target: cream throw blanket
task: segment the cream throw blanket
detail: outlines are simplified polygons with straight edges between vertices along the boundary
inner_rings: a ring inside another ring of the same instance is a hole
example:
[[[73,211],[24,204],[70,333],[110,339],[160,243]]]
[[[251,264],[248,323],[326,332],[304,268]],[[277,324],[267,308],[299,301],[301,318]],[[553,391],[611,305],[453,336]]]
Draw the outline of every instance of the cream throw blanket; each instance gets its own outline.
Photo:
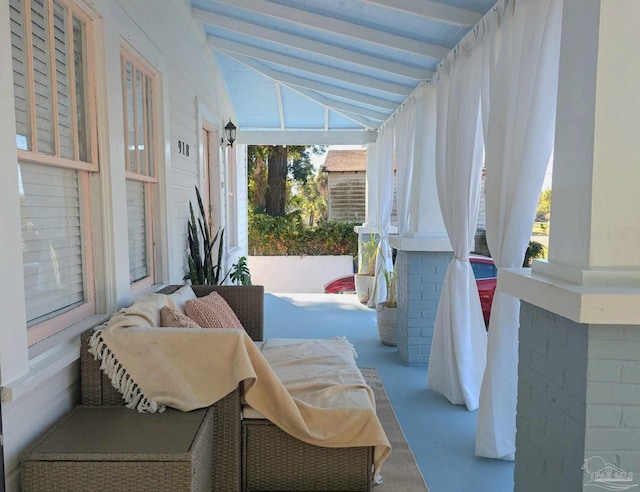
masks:
[[[112,316],[108,323],[91,337],[89,351],[101,360],[101,368],[124,396],[129,407],[151,412],[163,411],[165,405],[184,411],[210,406],[231,392],[240,384],[244,384],[244,396],[247,403],[287,433],[307,443],[327,447],[374,446],[374,461],[376,474],[392,448],[376,415],[373,394],[355,365],[352,346],[344,339],[305,342],[280,347],[267,341],[263,349],[266,359],[243,329],[159,328],[155,313],[164,305],[172,305],[167,296],[153,295]]]

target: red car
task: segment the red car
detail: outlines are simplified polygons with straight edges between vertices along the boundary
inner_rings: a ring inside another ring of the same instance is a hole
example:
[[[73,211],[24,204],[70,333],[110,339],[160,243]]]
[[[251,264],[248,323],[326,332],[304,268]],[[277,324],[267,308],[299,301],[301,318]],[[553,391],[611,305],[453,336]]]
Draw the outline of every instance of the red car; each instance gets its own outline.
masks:
[[[497,269],[492,258],[488,257],[474,255],[470,257],[470,262],[475,276],[484,318],[486,326],[488,326],[492,302],[497,283]],[[355,293],[354,275],[344,276],[329,283],[325,286],[325,293]]]

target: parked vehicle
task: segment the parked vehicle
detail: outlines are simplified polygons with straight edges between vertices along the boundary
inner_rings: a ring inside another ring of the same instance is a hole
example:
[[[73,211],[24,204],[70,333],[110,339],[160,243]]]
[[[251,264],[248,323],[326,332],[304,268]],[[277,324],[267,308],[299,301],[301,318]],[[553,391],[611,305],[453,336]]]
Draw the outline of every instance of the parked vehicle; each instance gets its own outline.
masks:
[[[492,258],[488,257],[474,255],[470,257],[470,261],[475,277],[483,313],[483,316],[487,327],[489,323],[491,307],[497,283],[497,269]],[[333,280],[325,286],[325,293],[355,293],[354,275],[349,275]]]
[[[354,275],[350,275],[341,277],[334,280],[325,285],[324,290],[325,293],[350,294],[355,294],[355,280]]]
[[[485,324],[488,328],[492,303],[497,283],[497,269],[492,258],[481,256],[471,256],[469,260],[473,270],[480,299]]]

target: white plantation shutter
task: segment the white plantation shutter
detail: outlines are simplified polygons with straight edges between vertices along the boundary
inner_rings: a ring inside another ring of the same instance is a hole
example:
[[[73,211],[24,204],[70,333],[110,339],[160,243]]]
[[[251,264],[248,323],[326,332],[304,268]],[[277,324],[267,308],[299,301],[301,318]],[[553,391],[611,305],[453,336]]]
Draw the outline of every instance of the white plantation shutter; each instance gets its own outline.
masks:
[[[23,6],[21,1],[17,0],[10,0],[10,11],[12,48],[13,68],[15,113],[17,136],[17,145],[18,149],[27,150],[31,149],[29,106],[27,91],[28,81],[27,83],[28,70],[26,62],[27,58],[23,14]]]
[[[145,198],[145,183],[128,179],[126,182],[127,196],[128,234],[129,256],[130,284],[150,276],[149,275],[146,217],[147,208]]]
[[[35,164],[20,163],[19,168],[24,268],[28,326],[39,323],[80,305],[85,301],[83,271],[82,233],[81,229],[82,219],[81,201],[78,171]]]

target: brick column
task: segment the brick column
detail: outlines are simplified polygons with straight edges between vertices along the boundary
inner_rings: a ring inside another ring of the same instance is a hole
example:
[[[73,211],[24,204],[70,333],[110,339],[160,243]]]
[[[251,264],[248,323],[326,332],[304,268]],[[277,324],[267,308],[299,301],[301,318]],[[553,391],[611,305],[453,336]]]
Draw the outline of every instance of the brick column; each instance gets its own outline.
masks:
[[[598,490],[597,486],[588,484],[591,474],[609,466],[635,476],[627,485],[640,485],[640,452],[637,445],[640,439],[640,326],[587,324],[574,322],[568,319],[524,302],[521,309],[518,399],[515,478],[516,492]],[[584,470],[585,460],[589,461]]]
[[[453,252],[416,251],[405,251],[399,250],[396,260],[398,279],[397,283],[398,295],[398,354],[407,365],[424,366],[428,365],[436,316],[440,294],[446,270],[453,255]]]

